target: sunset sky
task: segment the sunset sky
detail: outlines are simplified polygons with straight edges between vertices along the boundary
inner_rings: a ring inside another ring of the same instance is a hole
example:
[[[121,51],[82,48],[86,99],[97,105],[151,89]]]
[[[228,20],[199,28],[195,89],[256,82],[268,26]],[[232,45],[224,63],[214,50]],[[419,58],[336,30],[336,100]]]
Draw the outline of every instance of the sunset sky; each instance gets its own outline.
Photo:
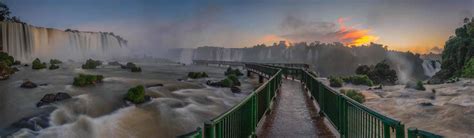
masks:
[[[88,31],[101,31],[114,32],[128,39],[131,47],[138,47],[149,48],[158,50],[164,48],[189,48],[202,46],[247,47],[260,43],[271,44],[276,41],[285,40],[293,42],[308,41],[306,42],[318,41],[327,42],[340,41],[346,44],[356,44],[372,41],[386,45],[391,49],[406,51],[425,52],[436,46],[442,47],[449,36],[454,35],[454,29],[460,26],[464,17],[472,17],[474,13],[474,0],[302,0],[298,1],[282,0],[241,0],[237,1],[189,0],[66,0],[3,0],[10,8],[14,16],[18,16],[24,21],[32,25],[64,29],[69,28]]]

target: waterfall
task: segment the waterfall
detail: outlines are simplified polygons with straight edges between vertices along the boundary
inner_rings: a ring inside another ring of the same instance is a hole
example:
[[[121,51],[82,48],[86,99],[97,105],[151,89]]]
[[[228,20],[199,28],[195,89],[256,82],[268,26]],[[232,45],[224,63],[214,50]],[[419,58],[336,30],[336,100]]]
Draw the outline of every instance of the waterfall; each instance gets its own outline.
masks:
[[[121,53],[126,52],[126,48],[127,42],[121,38],[110,33],[94,32],[64,31],[51,28],[37,27],[22,23],[6,22],[0,22],[0,46],[1,50],[8,53],[21,61],[30,61],[35,58],[48,59],[53,58],[64,59],[64,58],[68,59],[107,58],[120,57]]]
[[[434,76],[437,72],[441,70],[441,65],[439,61],[427,59],[424,59],[422,65],[422,66],[424,70],[424,74],[430,77]]]

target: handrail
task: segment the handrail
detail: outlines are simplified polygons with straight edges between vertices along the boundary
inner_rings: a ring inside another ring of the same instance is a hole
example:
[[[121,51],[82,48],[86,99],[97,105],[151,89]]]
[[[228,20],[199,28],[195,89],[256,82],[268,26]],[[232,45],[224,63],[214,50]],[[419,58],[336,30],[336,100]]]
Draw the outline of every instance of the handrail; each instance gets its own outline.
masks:
[[[435,134],[422,130],[421,130],[414,128],[411,127],[407,129],[408,131],[408,138],[441,138],[444,137],[436,134]]]
[[[204,137],[208,138],[221,137],[251,137],[255,135],[256,128],[258,123],[262,119],[264,114],[268,112],[272,102],[277,92],[280,88],[281,80],[281,69],[272,67],[265,66],[254,64],[245,64],[245,67],[254,72],[258,72],[266,75],[271,76],[268,80],[250,94],[239,103],[228,110],[222,114],[209,121],[204,124],[204,130],[198,129],[185,135],[180,136],[178,137],[193,138],[199,138]]]

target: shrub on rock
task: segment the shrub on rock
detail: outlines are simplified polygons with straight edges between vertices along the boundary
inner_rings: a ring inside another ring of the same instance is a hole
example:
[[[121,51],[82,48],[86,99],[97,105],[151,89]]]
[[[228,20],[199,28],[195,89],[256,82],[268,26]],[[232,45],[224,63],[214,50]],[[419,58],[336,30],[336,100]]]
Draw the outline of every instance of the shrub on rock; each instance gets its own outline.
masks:
[[[43,64],[37,57],[32,63],[32,69],[38,70],[39,69],[43,69],[47,67],[46,63],[43,62]]]
[[[208,77],[207,73],[205,72],[189,72],[188,75],[188,77],[193,79],[204,78]]]
[[[136,104],[142,103],[145,102],[145,90],[143,85],[139,85],[135,87],[129,89],[125,97],[125,100],[132,102]]]
[[[330,86],[333,87],[342,87],[343,83],[343,80],[341,78],[337,77],[329,77]]]
[[[54,64],[51,64],[49,67],[50,70],[54,70],[59,68],[59,66]]]
[[[121,68],[124,69],[130,69],[131,72],[141,72],[142,71],[140,67],[139,67],[135,64],[131,62],[129,62],[125,65],[121,65]]]
[[[357,68],[355,72],[359,75],[365,75],[375,84],[395,84],[398,78],[397,77],[396,71],[390,68],[390,65],[385,62],[387,61],[383,61],[379,63],[378,63],[374,66],[370,66],[370,67],[366,65],[362,65]]]
[[[57,59],[50,59],[50,64],[62,64],[62,61],[61,61]]]
[[[82,87],[83,86],[91,85],[102,82],[103,78],[105,78],[101,75],[93,75],[83,74],[79,74],[79,76],[74,78],[74,80],[73,85],[76,86]]]
[[[354,76],[345,77],[341,78],[347,83],[351,83],[355,85],[361,85],[372,86],[374,85],[372,79],[371,81],[367,75],[352,75]]]
[[[96,69],[96,67],[102,65],[102,62],[98,60],[96,60],[88,59],[85,64],[82,65],[82,68],[85,69]]]
[[[423,91],[427,89],[425,88],[422,81],[417,81],[415,89]]]
[[[232,80],[233,84],[233,85],[240,86],[241,84],[238,78],[235,74],[232,74],[226,77],[231,80]]]
[[[347,89],[343,89],[339,91],[348,97],[360,103],[364,103],[365,101],[365,96],[357,91],[358,90],[351,89],[345,90]]]
[[[141,72],[142,71],[140,67],[132,67],[131,70],[131,72]]]
[[[11,66],[15,61],[15,59],[11,56],[7,54],[9,53],[1,52],[0,53],[0,61],[2,61],[8,65],[6,66]]]
[[[224,74],[227,76],[233,74],[237,76],[240,76],[245,75],[238,69],[233,69],[230,67],[228,67]]]
[[[13,69],[9,66],[4,61],[0,61],[0,80],[4,80],[8,79],[10,75],[14,73]]]
[[[219,82],[222,87],[232,87],[234,83],[231,79],[227,78],[223,80],[222,80]]]

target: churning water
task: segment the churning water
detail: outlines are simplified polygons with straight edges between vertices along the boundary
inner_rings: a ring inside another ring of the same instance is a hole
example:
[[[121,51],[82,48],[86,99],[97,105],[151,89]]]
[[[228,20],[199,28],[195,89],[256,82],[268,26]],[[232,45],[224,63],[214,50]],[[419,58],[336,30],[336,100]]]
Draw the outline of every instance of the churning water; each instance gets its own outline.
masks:
[[[246,78],[241,78],[243,92],[239,94],[234,94],[227,88],[214,88],[203,85],[207,79],[215,80],[222,79],[225,68],[198,66],[185,66],[173,64],[145,63],[137,63],[144,71],[140,73],[133,73],[127,70],[123,70],[116,66],[102,66],[94,70],[86,70],[80,69],[80,63],[67,62],[62,64],[59,70],[31,70],[31,67],[20,67],[20,71],[14,74],[10,79],[0,82],[0,115],[0,121],[1,135],[49,137],[174,137],[194,130],[208,120],[224,112],[242,99],[255,87],[253,80]],[[135,106],[125,106],[122,99],[127,90],[139,84],[146,85],[163,84],[164,86],[146,88],[146,93],[154,98],[149,102]],[[95,86],[81,88],[72,86],[73,79],[78,73],[101,74],[105,76],[104,82]],[[45,114],[48,118],[49,127],[32,130],[11,125],[24,118],[29,119]],[[46,93],[66,92],[74,98],[59,102],[49,107],[37,108],[36,104]],[[189,71],[206,71],[211,78],[205,79],[179,81],[178,79],[184,78]],[[32,89],[24,89],[19,87],[25,78],[39,84],[47,83],[47,85]]]

